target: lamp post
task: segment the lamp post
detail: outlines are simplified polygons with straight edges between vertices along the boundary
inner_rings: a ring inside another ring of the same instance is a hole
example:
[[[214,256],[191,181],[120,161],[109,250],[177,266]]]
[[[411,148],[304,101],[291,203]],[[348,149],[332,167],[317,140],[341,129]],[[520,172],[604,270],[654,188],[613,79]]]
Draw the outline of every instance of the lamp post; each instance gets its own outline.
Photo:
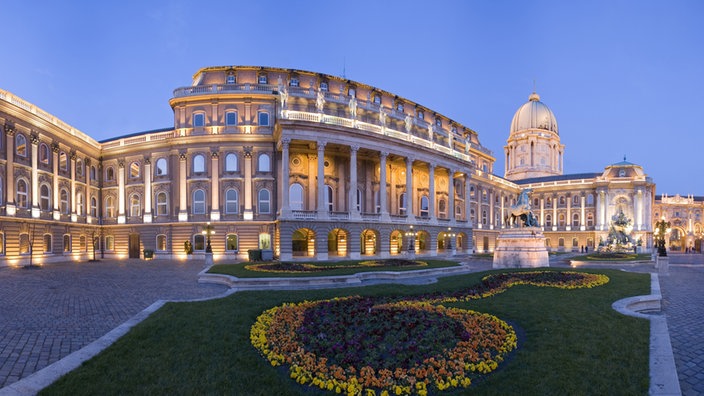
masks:
[[[655,227],[655,231],[654,233],[656,237],[657,243],[658,255],[662,257],[666,257],[667,255],[665,244],[666,235],[670,232],[670,222],[667,222],[663,216],[660,221],[656,222]]]
[[[211,235],[214,234],[214,227],[208,221],[207,223],[203,228],[202,234],[206,236],[205,264],[205,266],[213,266],[213,254],[211,244]]]
[[[408,242],[408,251],[409,255],[414,255],[415,253],[415,233],[413,229],[413,225],[410,225],[410,229],[407,233],[406,231],[406,235]]]

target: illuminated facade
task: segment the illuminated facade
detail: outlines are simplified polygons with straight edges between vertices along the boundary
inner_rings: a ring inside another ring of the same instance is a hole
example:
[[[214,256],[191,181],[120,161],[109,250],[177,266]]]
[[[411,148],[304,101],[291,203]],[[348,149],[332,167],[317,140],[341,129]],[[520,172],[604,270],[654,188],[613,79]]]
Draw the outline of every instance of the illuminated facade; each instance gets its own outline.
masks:
[[[664,219],[670,223],[670,231],[666,238],[666,245],[668,250],[682,252],[702,252],[702,239],[704,236],[704,222],[702,216],[704,212],[704,197],[689,195],[685,197],[678,195],[670,196],[666,195],[656,196],[656,204],[654,210],[654,221]]]
[[[554,115],[535,92],[515,114],[507,143],[505,178],[493,175],[493,153],[481,145],[476,132],[426,107],[377,88],[335,76],[282,68],[229,66],[202,68],[194,76],[192,85],[175,90],[169,102],[174,112],[174,127],[130,135],[99,142],[8,92],[0,91],[0,122],[4,136],[0,140],[0,226],[2,233],[0,264],[25,264],[31,249],[34,262],[92,259],[94,246],[97,258],[139,258],[148,249],[158,258],[186,259],[185,245],[191,244],[195,258],[205,252],[204,228],[209,221],[213,228],[212,244],[215,260],[244,259],[249,249],[272,249],[281,259],[389,257],[413,252],[430,255],[492,250],[509,208],[522,188],[533,188],[533,209],[544,229],[551,250],[578,250],[582,246],[592,247],[608,232],[609,217],[621,210],[634,220],[634,231],[648,249],[652,244],[654,185],[640,166],[623,161],[595,174],[562,175],[563,152]]]

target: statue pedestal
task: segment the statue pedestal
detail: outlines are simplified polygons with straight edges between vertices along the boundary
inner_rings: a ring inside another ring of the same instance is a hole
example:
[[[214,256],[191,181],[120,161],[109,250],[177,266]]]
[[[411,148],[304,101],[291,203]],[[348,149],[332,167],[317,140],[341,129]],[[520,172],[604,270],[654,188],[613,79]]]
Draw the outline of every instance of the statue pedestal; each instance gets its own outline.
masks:
[[[534,227],[505,229],[501,231],[497,239],[497,245],[494,252],[493,264],[493,268],[497,269],[504,268],[524,268],[549,267],[549,261],[548,252],[545,245],[545,238],[540,228]]]

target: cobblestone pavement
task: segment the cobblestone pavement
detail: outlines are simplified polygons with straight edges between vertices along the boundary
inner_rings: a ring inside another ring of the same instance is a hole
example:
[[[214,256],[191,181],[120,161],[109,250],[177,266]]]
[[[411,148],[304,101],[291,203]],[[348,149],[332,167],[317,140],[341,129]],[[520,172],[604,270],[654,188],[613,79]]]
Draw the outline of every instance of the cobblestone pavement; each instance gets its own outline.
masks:
[[[0,388],[19,380],[83,347],[102,336],[159,299],[174,300],[201,298],[220,295],[226,291],[226,286],[198,284],[196,275],[202,268],[203,263],[196,261],[187,262],[124,260],[119,262],[111,261],[49,264],[41,268],[32,269],[0,267]]]
[[[669,275],[660,276],[661,291],[663,295],[663,309],[666,316],[681,389],[683,395],[704,395],[704,255],[698,254],[670,254],[670,268]]]

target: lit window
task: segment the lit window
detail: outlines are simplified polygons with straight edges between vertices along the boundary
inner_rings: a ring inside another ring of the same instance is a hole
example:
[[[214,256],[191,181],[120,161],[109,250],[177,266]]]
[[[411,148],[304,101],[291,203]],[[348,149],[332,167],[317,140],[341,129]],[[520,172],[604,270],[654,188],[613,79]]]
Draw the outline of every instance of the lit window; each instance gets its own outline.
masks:
[[[140,198],[138,194],[133,194],[130,198],[130,216],[135,217],[140,216],[141,214],[141,202]]]
[[[52,238],[51,234],[44,234],[43,237],[43,252],[46,253],[50,253],[52,250]]]
[[[259,191],[258,196],[259,213],[262,214],[266,214],[270,213],[270,194],[269,190],[265,189],[263,189]]]
[[[105,239],[105,249],[109,251],[115,250],[114,249],[114,236],[106,236]]]
[[[228,153],[226,156],[225,161],[225,171],[230,172],[236,172],[238,168],[238,159],[236,154],[232,153]]]
[[[167,194],[164,192],[159,192],[156,197],[157,209],[157,216],[163,216],[168,214]]]
[[[205,159],[203,155],[199,154],[198,154],[193,157],[193,172],[196,173],[201,173],[205,172]]]
[[[302,185],[298,183],[290,184],[289,191],[289,198],[290,208],[293,210],[303,210],[303,189]]]
[[[47,144],[43,143],[41,143],[39,147],[40,158],[40,162],[43,164],[48,165],[50,156],[49,153],[49,148]]]
[[[238,194],[237,190],[233,189],[227,189],[225,196],[225,214],[234,214],[238,213],[239,204],[238,201]]]
[[[114,181],[115,177],[115,172],[113,167],[108,167],[106,170],[106,181]]]
[[[205,124],[205,114],[203,113],[194,113],[193,116],[193,127],[203,127]]]
[[[71,243],[71,238],[70,234],[64,234],[63,237],[63,252],[71,252],[72,248]]]
[[[259,172],[271,172],[270,159],[269,155],[265,154],[261,154],[258,159],[258,168]]]
[[[329,86],[327,82],[321,82],[320,85],[320,90],[324,92],[328,92],[329,90]]]
[[[237,125],[237,112],[233,111],[227,111],[225,115],[226,126],[233,126]]]
[[[580,226],[579,225],[579,214],[575,214],[577,213],[573,214],[572,225],[574,227]]]
[[[267,75],[263,74],[262,74],[258,76],[258,84],[268,84],[268,80]]]
[[[167,249],[167,240],[166,235],[162,234],[158,234],[156,240],[156,250],[159,251],[166,251]]]
[[[167,161],[165,158],[159,158],[156,162],[156,175],[159,176],[163,176],[168,174],[168,170]]]
[[[422,196],[420,202],[419,212],[421,217],[428,217],[429,215],[429,198],[426,196]]]
[[[4,255],[5,253],[5,240],[4,233],[0,233],[0,255]]]
[[[440,217],[445,218],[447,217],[447,211],[446,202],[444,199],[440,199],[438,202],[438,210]]]
[[[16,149],[16,153],[18,156],[25,157],[27,156],[27,140],[25,136],[21,134],[17,134],[15,138]]]
[[[140,176],[140,164],[137,162],[132,162],[130,165],[130,178],[139,178]]]
[[[197,234],[192,238],[194,239],[193,248],[194,251],[204,251],[205,249],[205,236],[201,234]]]
[[[229,74],[227,75],[226,84],[235,84],[236,82],[236,78],[234,74]]]
[[[106,217],[110,218],[115,217],[115,210],[114,201],[113,197],[110,196],[105,199],[105,213]]]
[[[28,187],[27,183],[24,179],[18,179],[17,184],[16,196],[17,206],[21,208],[27,208],[28,198]]]
[[[193,214],[205,214],[206,209],[205,208],[205,193],[203,189],[198,189],[193,192],[193,209],[192,207]]]
[[[68,167],[68,158],[66,153],[65,152],[61,152],[59,155],[59,168],[64,171],[67,171]]]
[[[238,251],[238,235],[236,234],[227,234],[226,241],[226,251]]]
[[[24,233],[19,235],[19,254],[24,255],[25,255],[29,254],[30,250],[29,235],[26,233]]]
[[[91,207],[90,209],[92,218],[93,217],[97,217],[98,215],[97,199],[95,197],[91,197]]]
[[[290,81],[289,85],[293,87],[298,87],[299,85],[299,79],[296,77],[292,77],[290,80]]]
[[[327,203],[328,211],[332,212],[334,208],[333,200],[334,198],[333,189],[330,185],[326,185],[325,192],[326,192],[325,201]]]
[[[51,199],[51,193],[50,189],[48,185],[42,185],[40,188],[40,209],[43,211],[48,211],[51,209],[50,205]]]
[[[83,160],[81,159],[77,159],[76,164],[76,174],[79,176],[83,176]]]
[[[269,113],[263,111],[258,113],[258,122],[259,126],[269,126]]]

